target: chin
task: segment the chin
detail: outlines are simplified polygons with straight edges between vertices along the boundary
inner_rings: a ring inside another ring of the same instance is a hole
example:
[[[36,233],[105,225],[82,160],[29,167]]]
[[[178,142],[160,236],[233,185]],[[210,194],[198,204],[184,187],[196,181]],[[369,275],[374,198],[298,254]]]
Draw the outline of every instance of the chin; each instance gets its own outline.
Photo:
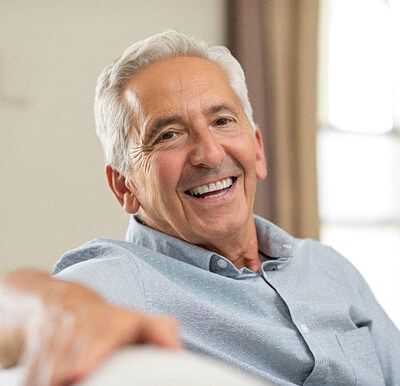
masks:
[[[225,215],[224,217],[214,218],[208,219],[202,223],[200,227],[193,227],[192,229],[197,229],[197,234],[203,238],[210,240],[215,239],[221,238],[225,238],[231,236],[236,233],[247,228],[247,216],[240,216],[242,217],[235,216],[235,218],[227,219]]]

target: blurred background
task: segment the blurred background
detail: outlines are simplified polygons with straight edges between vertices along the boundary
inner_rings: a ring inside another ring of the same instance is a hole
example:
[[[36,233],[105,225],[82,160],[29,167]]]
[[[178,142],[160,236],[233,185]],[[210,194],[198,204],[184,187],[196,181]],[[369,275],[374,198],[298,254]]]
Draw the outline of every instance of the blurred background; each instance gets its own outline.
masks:
[[[203,39],[213,45],[227,45],[244,66],[256,120],[263,133],[268,165],[268,178],[258,186],[255,211],[298,237],[313,237],[333,246],[359,269],[392,319],[400,325],[400,0],[113,0],[83,0],[77,1],[43,0],[28,1],[0,0],[0,273],[19,267],[35,267],[49,270],[62,253],[96,237],[123,239],[128,219],[106,186],[102,149],[95,135],[92,109],[95,83],[99,72],[132,43],[151,34],[172,28]]]

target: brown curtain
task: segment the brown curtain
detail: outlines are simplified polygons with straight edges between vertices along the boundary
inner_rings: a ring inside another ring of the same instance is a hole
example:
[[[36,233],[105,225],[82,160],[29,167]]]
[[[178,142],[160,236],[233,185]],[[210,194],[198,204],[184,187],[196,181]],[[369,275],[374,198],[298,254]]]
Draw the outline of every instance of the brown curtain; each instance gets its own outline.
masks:
[[[268,172],[267,179],[259,183],[256,197],[255,212],[280,226],[297,237],[319,237],[316,165],[316,138],[317,124],[316,120],[318,0],[228,0],[228,46],[241,63],[245,72],[256,123],[263,133]]]

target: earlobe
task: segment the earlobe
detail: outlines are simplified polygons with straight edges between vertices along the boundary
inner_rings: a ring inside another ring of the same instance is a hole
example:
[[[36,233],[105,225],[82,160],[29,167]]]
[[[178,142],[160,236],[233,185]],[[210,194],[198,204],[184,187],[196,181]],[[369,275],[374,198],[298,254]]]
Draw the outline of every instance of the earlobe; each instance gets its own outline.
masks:
[[[261,180],[267,177],[267,169],[264,150],[263,141],[263,139],[260,131],[259,128],[256,128],[255,136],[256,146],[256,177]]]
[[[131,188],[127,185],[127,181],[125,177],[109,165],[107,165],[106,170],[107,181],[110,188],[120,204],[125,211],[130,214],[135,214],[139,210],[140,204]]]

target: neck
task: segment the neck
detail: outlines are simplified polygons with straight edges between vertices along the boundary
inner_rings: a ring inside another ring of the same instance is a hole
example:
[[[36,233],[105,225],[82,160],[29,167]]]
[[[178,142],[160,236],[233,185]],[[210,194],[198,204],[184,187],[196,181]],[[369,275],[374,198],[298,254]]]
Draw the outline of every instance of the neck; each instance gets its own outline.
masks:
[[[208,245],[204,246],[204,247],[225,257],[233,263],[237,269],[247,267],[258,274],[261,264],[258,253],[258,246],[256,229],[253,217],[248,225],[247,229],[239,231],[221,239],[214,240]]]

